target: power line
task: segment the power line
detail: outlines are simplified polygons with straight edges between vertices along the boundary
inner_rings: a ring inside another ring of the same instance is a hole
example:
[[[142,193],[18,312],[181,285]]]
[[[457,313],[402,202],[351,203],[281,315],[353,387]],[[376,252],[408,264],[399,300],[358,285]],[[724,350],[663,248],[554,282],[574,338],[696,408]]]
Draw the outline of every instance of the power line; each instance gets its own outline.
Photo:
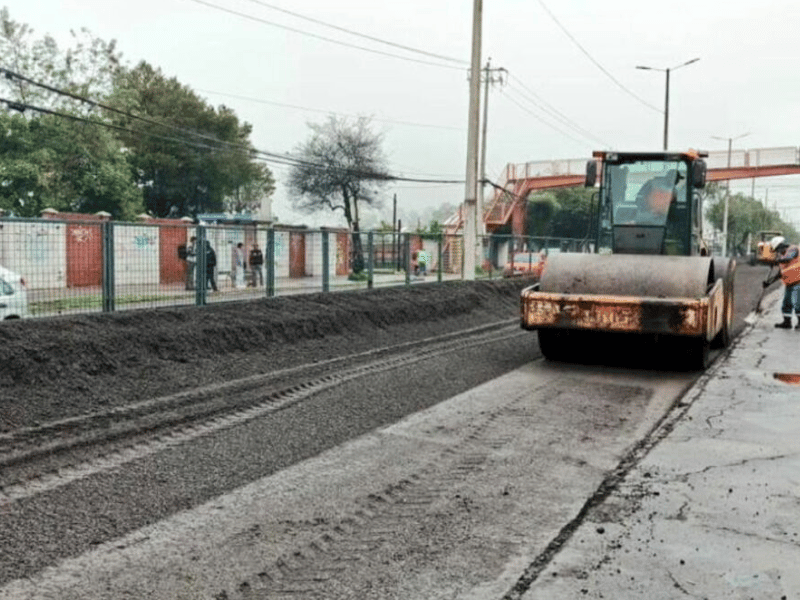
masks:
[[[100,121],[90,119],[82,117],[35,106],[25,103],[13,101],[0,96],[0,102],[5,104],[9,110],[15,110],[22,113],[26,110],[30,110],[44,114],[64,118],[69,120],[101,126],[118,131],[135,133],[135,131],[127,128]]]
[[[175,131],[239,149],[252,150],[250,147],[221,140],[215,137],[178,127],[172,124],[160,122],[124,111],[98,101],[36,81],[25,76],[0,66],[0,72],[9,80],[16,79],[59,95],[64,96],[88,105],[94,108],[100,108],[115,114],[162,128],[171,129]],[[33,107],[28,107],[39,112],[45,112],[45,109],[39,110]],[[56,113],[60,116],[72,117],[64,113]]]
[[[450,180],[414,178],[341,167],[333,167],[316,163],[292,156],[288,154],[282,155],[242,146],[220,142],[232,146],[232,149],[248,150],[252,158],[265,162],[294,167],[301,166],[324,171],[337,171],[380,181],[397,181],[415,183],[426,183],[447,185],[454,184],[464,185],[464,180]],[[4,103],[9,109],[22,112],[29,110],[74,121],[103,127],[114,130],[176,143],[202,150],[217,151],[226,149],[219,146],[213,146],[184,139],[176,138],[128,128],[101,121],[60,112],[0,97],[0,103]]]
[[[97,101],[36,81],[0,66],[0,71],[9,79],[17,79],[60,95],[65,96],[107,111],[152,125],[172,130],[207,140],[232,149],[242,150],[261,155],[279,163],[290,164],[303,164],[288,156],[256,149],[251,146],[224,141],[215,137],[192,131],[167,123],[160,122],[124,111]],[[95,124],[122,131],[190,145],[202,149],[223,149],[218,146],[213,147],[175,138],[170,138],[149,132],[141,132],[127,128],[116,126],[100,121],[96,121],[79,118],[65,113],[59,113],[46,109],[3,100],[11,108],[19,110],[30,109],[42,113]]]
[[[546,120],[525,106],[520,102],[509,95],[506,95],[506,98],[516,105],[522,110],[530,115],[542,123],[564,136],[582,145],[584,142],[564,131],[560,128]]]
[[[243,150],[267,162],[276,162],[293,166],[305,166],[329,171],[332,167],[315,163],[286,154],[279,154],[257,149],[248,145],[236,144],[203,134],[191,131],[169,124],[142,117],[34,80],[0,66],[0,72],[8,79],[17,79],[44,89],[117,114],[153,125],[170,129],[208,140],[231,149]],[[223,148],[198,144],[194,142],[161,136],[147,132],[142,132],[103,122],[83,118],[1,98],[0,102],[4,103],[11,109],[22,111],[28,109],[43,113],[102,126],[140,135],[145,135],[170,141],[175,141],[200,148],[215,150]],[[374,179],[390,181],[402,181],[426,183],[463,184],[463,180],[426,179],[412,178],[341,168],[333,169],[358,175],[366,175]]]
[[[332,111],[324,109],[313,108],[297,105],[272,101],[241,95],[202,89],[198,89],[198,91],[208,94],[216,95],[226,97],[279,107],[326,114],[331,114],[339,116],[352,118],[356,116]],[[406,121],[389,119],[374,118],[376,121],[409,126],[440,129],[463,131],[464,127],[418,123]]]
[[[247,0],[255,4],[274,10],[317,24],[339,31],[379,43],[416,53],[463,65],[469,65],[467,61],[418,49],[389,41],[381,38],[375,37],[348,29],[317,19],[304,15],[258,0]]]
[[[399,55],[338,40],[324,36],[312,33],[264,19],[245,13],[237,11],[201,0],[190,0],[190,1],[224,12],[238,16],[242,18],[268,25],[331,43],[364,51],[376,54],[427,65],[450,69],[463,70],[463,67],[432,62]]]
[[[0,103],[4,103],[10,110],[15,110],[22,112],[29,110],[43,114],[86,124],[94,125],[117,131],[141,136],[145,136],[165,141],[178,143],[188,147],[205,150],[216,151],[229,149],[234,150],[248,150],[251,154],[262,152],[251,148],[220,141],[219,143],[231,146],[231,148],[225,148],[219,145],[214,146],[186,139],[167,136],[146,131],[133,129],[104,121],[92,119],[19,102],[0,97]],[[278,161],[283,158],[279,155],[271,155],[263,153]]]
[[[633,92],[621,83],[606,69],[597,61],[559,21],[552,12],[542,0],[538,0],[539,3],[552,20],[588,59],[621,89],[626,93],[647,107],[662,114],[663,110],[649,103]]]
[[[565,115],[556,108],[548,103],[516,78],[513,80],[518,83],[523,89],[536,98],[535,99],[516,89],[514,85],[508,84],[517,94],[535,106],[571,129],[587,138],[595,141],[605,147],[610,147],[610,145],[593,134]]]

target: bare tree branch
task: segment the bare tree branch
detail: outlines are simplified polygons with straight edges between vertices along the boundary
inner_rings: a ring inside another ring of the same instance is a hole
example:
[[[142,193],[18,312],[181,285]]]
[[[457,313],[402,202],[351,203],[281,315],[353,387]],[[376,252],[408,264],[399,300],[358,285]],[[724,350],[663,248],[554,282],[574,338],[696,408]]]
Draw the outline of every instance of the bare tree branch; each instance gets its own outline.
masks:
[[[342,210],[353,236],[353,270],[357,272],[363,269],[363,256],[359,234],[358,203],[378,206],[380,189],[390,177],[382,149],[383,135],[371,131],[371,120],[367,117],[360,117],[354,120],[332,116],[326,122],[319,124],[308,123],[313,135],[297,150],[301,160],[289,173],[289,189],[293,207],[301,212],[310,213],[322,210]]]

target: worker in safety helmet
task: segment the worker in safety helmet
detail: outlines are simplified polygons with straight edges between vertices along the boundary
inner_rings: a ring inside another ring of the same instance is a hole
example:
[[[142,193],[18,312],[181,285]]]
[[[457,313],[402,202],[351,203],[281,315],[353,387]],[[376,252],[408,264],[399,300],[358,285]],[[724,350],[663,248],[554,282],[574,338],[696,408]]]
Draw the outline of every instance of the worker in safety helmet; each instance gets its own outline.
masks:
[[[790,329],[792,327],[791,318],[793,310],[798,317],[796,329],[800,329],[800,248],[796,245],[790,245],[783,236],[775,236],[770,241],[770,248],[776,255],[774,263],[780,268],[779,272],[763,282],[764,287],[768,287],[779,278],[783,280],[785,291],[782,306],[783,320],[774,326],[778,328]]]

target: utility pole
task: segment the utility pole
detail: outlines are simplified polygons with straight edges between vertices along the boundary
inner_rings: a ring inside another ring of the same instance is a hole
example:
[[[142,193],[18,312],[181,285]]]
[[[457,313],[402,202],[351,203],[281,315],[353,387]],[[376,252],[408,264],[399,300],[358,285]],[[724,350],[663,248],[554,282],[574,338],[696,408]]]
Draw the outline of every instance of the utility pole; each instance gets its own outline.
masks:
[[[482,7],[482,0],[474,0],[473,11],[472,46],[470,88],[468,120],[468,131],[466,173],[466,183],[464,207],[464,266],[463,279],[468,280],[475,280],[475,274],[477,201],[478,149],[478,132],[480,116],[480,78]]]
[[[480,155],[480,178],[477,189],[477,203],[476,236],[479,241],[476,250],[482,258],[483,241],[486,231],[484,217],[484,187],[486,179],[486,155],[488,112],[489,86],[496,83],[505,84],[504,75],[507,75],[507,70],[503,68],[498,68],[492,69],[490,66],[491,58],[488,58],[484,71],[484,110],[482,126],[481,148]]]
[[[723,256],[728,257],[728,230],[729,210],[730,188],[730,176],[727,181],[723,221]],[[735,137],[722,138],[724,137],[710,136],[714,139],[723,140],[728,140],[727,167],[730,171],[731,166],[732,148],[732,141],[745,137],[751,133],[748,132]]]

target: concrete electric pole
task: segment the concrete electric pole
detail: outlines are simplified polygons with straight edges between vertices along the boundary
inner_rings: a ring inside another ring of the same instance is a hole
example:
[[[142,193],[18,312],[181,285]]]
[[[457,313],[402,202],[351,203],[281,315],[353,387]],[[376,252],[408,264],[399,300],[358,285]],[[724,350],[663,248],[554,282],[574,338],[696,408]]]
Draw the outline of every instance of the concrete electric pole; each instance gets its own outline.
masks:
[[[483,70],[484,92],[484,110],[482,126],[480,158],[480,167],[479,171],[480,177],[477,189],[477,200],[476,237],[478,241],[476,249],[478,258],[483,256],[483,242],[486,231],[484,218],[484,187],[486,179],[486,157],[488,110],[489,86],[498,83],[502,85],[505,81],[504,77],[507,73],[507,69],[499,68],[492,69],[490,66],[491,58],[489,58]]]
[[[466,183],[464,207],[464,268],[463,279],[468,280],[474,280],[475,276],[477,201],[478,177],[478,134],[480,114],[480,80],[481,44],[482,10],[482,0],[474,0],[473,11],[472,45],[468,130],[466,170]]]

